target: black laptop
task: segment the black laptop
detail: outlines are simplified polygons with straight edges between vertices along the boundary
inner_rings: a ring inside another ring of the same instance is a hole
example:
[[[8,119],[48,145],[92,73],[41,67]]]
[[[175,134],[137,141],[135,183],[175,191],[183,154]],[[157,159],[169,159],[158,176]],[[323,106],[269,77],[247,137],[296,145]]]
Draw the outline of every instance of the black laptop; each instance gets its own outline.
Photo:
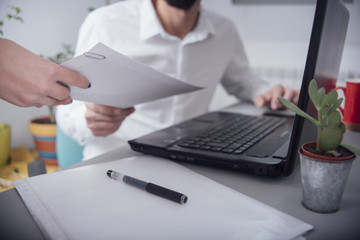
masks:
[[[192,119],[129,141],[131,148],[136,151],[177,161],[182,161],[218,167],[228,168],[265,176],[273,177],[290,175],[297,164],[297,150],[303,142],[316,139],[316,128],[300,117],[249,116],[235,113],[217,111],[207,113]],[[325,87],[326,91],[333,89],[336,85],[345,39],[349,17],[349,13],[342,0],[318,0],[316,7],[307,58],[301,88],[298,106],[314,117],[315,111],[309,101],[307,90],[310,82],[314,77],[320,87]]]

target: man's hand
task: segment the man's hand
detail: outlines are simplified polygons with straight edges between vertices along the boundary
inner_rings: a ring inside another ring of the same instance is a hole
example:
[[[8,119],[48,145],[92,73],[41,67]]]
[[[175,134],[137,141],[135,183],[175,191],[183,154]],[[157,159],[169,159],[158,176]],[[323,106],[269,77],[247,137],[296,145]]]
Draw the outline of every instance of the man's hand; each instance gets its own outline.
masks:
[[[135,111],[135,107],[124,109],[91,103],[86,103],[86,108],[85,117],[88,127],[91,131],[94,136],[106,136],[111,134],[118,130],[122,123],[124,119]]]
[[[264,93],[259,95],[255,97],[254,102],[257,107],[263,107],[267,106],[271,108],[272,110],[276,110],[284,107],[283,106],[278,100],[278,97],[283,97],[297,105],[299,96],[299,90],[294,90],[294,89],[277,84],[272,88]]]
[[[78,73],[67,69],[50,61],[44,59],[27,50],[14,42],[0,38],[0,98],[1,98],[15,105],[23,107],[35,106],[40,107],[43,105],[53,105],[66,104],[71,102],[70,93],[70,89],[63,84],[77,86],[83,88],[88,88],[90,81]]]

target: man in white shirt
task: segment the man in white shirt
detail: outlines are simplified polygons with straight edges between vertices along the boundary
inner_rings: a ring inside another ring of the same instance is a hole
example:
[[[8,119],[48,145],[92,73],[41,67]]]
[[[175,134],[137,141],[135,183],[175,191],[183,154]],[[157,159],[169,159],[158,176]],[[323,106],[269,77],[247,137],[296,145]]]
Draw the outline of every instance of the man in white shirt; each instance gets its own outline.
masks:
[[[205,87],[204,90],[168,98],[139,105],[134,108],[122,109],[90,103],[76,102],[70,105],[58,107],[57,120],[60,127],[70,136],[85,146],[84,153],[84,159],[90,158],[123,144],[128,140],[174,124],[207,112],[211,99],[218,84],[222,84],[227,92],[241,99],[253,100],[257,106],[262,107],[267,105],[274,109],[281,107],[277,99],[280,95],[296,103],[298,98],[298,91],[278,85],[268,90],[267,84],[253,74],[251,70],[242,44],[235,27],[231,21],[215,13],[202,8],[199,0],[133,0],[118,3],[100,8],[89,14],[81,28],[76,51],[76,55],[81,54],[100,42],[123,54],[128,56],[172,77],[199,86]]]

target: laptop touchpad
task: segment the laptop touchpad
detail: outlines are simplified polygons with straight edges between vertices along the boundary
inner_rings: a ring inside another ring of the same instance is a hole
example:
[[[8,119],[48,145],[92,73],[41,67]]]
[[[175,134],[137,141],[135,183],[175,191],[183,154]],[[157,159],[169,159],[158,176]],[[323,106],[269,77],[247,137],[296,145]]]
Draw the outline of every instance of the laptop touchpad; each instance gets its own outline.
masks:
[[[288,140],[288,136],[284,137],[277,137],[275,140],[273,136],[272,137],[268,137],[263,140],[245,152],[246,155],[256,157],[268,157],[272,155],[277,150]]]

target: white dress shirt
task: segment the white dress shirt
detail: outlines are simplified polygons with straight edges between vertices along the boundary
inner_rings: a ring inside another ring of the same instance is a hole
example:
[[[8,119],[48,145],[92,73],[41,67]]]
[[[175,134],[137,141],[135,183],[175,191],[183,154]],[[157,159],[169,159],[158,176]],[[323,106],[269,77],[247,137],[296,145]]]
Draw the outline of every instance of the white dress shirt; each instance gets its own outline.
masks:
[[[218,84],[222,84],[228,93],[232,94],[242,99],[252,100],[256,94],[262,93],[268,86],[252,73],[243,46],[236,29],[231,21],[213,12],[200,7],[200,15],[195,28],[183,39],[168,34],[162,26],[150,0],[131,0],[117,3],[99,8],[88,15],[80,30],[76,51],[76,55],[82,54],[100,42],[123,54],[128,56],[170,76],[198,86],[205,87],[204,90],[172,97],[135,106],[136,111],[124,121],[117,132],[106,137],[94,137],[86,125],[84,116],[85,112],[85,103],[77,101],[67,106],[60,106],[57,110],[57,122],[64,132],[85,146],[84,153],[84,159],[90,158],[123,144],[129,140],[199,115],[207,112],[211,100]],[[122,76],[118,76],[120,82]]]

